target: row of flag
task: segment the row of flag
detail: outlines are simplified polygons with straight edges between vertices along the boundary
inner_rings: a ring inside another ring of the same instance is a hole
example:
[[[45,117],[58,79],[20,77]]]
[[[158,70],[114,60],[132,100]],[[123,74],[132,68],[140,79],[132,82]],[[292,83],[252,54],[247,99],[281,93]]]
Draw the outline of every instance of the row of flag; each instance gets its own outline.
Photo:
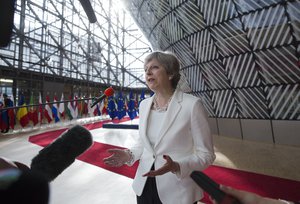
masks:
[[[26,127],[31,121],[33,125],[42,124],[45,119],[49,123],[54,122],[56,123],[66,119],[70,120],[80,118],[104,115],[109,115],[111,119],[117,118],[121,119],[127,115],[132,121],[138,114],[138,108],[139,104],[145,97],[143,90],[138,100],[134,96],[133,92],[129,92],[129,98],[123,96],[122,92],[119,92],[116,97],[111,96],[103,100],[91,108],[93,101],[90,97],[86,99],[80,99],[76,96],[72,99],[70,96],[68,101],[60,103],[55,95],[52,102],[50,102],[50,96],[45,97],[45,104],[43,104],[41,94],[39,94],[38,104],[34,104],[34,99],[32,94],[30,98],[29,104],[26,104],[24,95],[20,95],[17,109],[10,108],[12,109],[1,110],[2,108],[8,108],[4,106],[4,100],[2,96],[0,97],[0,124],[1,130],[8,128],[14,129],[17,119],[22,127]],[[5,106],[14,107],[14,103],[11,97],[11,104]],[[64,95],[62,94],[60,101],[64,101]]]

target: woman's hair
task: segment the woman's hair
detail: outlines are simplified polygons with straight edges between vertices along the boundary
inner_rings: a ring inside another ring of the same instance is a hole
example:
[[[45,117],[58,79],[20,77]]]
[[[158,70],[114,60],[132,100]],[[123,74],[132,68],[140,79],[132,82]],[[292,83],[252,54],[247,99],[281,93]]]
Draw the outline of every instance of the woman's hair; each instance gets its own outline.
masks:
[[[174,89],[176,88],[178,83],[180,79],[180,63],[177,57],[173,53],[169,52],[156,51],[151,53],[145,58],[145,60],[144,65],[148,64],[151,60],[156,59],[165,69],[167,73],[167,74],[172,76],[171,82]]]

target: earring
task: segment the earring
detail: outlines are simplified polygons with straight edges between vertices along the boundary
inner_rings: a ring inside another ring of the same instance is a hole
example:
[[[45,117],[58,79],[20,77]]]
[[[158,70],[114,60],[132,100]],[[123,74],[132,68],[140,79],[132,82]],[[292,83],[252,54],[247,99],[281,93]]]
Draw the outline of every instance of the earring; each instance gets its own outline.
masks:
[[[171,76],[169,76],[169,80],[172,80],[173,77]]]

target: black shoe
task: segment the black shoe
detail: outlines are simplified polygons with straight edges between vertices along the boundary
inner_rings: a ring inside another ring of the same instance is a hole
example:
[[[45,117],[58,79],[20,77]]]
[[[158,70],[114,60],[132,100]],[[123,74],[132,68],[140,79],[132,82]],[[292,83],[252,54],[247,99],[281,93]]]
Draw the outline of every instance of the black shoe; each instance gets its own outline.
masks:
[[[7,130],[3,131],[3,133],[7,133],[9,130],[10,129],[5,129]]]

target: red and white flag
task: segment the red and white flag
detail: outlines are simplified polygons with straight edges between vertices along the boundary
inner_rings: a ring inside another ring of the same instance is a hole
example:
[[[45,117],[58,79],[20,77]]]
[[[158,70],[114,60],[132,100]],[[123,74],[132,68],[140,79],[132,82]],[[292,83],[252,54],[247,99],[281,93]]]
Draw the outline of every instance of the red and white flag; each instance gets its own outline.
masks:
[[[40,122],[41,125],[42,123],[43,117],[43,113],[42,100],[41,93],[39,93],[39,103],[38,114],[38,118]]]
[[[46,120],[47,118],[48,123],[49,123],[51,122],[53,118],[52,116],[52,112],[51,108],[49,104],[46,104],[45,106],[45,110],[44,113]],[[49,96],[46,96],[46,103],[48,103],[50,102]]]

